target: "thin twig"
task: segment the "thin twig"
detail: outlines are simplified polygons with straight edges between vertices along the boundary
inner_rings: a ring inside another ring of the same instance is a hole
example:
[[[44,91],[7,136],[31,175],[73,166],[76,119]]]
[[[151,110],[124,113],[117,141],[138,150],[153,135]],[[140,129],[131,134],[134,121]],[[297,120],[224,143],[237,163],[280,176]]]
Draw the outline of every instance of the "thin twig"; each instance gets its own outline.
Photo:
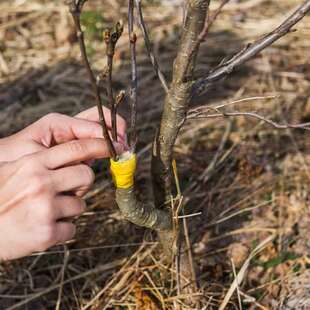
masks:
[[[192,48],[190,52],[190,56],[187,60],[189,61],[193,55],[198,49],[200,45],[206,38],[208,34],[210,29],[221,12],[223,8],[230,0],[222,0],[222,1],[219,6],[211,16],[209,12],[209,8],[208,7],[208,12],[206,18],[203,30],[202,30]],[[186,65],[186,67],[189,66],[189,62]],[[209,0],[208,5],[210,5],[210,1]]]
[[[81,27],[80,15],[81,15],[82,8],[86,0],[77,2],[73,0],[69,4],[69,9],[74,21],[77,37],[79,44],[80,49],[83,62],[85,66],[89,79],[91,83],[96,100],[99,116],[99,120],[102,128],[103,136],[107,143],[108,148],[112,157],[116,159],[116,152],[108,132],[107,126],[106,124],[102,107],[102,101],[99,88],[97,84],[96,79],[90,65],[87,54],[86,49],[84,38],[84,34]]]
[[[198,290],[198,286],[196,274],[194,266],[194,264],[192,252],[192,248],[189,236],[189,231],[187,222],[187,218],[201,214],[201,212],[195,214],[187,215],[184,214],[183,198],[181,189],[180,184],[178,171],[177,166],[175,158],[172,162],[173,172],[174,175],[177,192],[177,196],[179,199],[179,205],[178,205],[174,216],[173,217],[174,221],[176,218],[176,222],[178,225],[178,220],[182,218],[183,226],[183,231],[187,248],[187,254],[191,275],[191,279],[190,279],[194,286],[195,292],[199,291]],[[181,242],[179,242],[178,256],[177,254],[178,259],[178,263],[180,263],[181,258],[180,253],[182,247],[181,246]],[[183,212],[181,216],[179,215],[180,211]],[[178,291],[180,290],[179,283],[178,284]]]
[[[239,103],[243,103],[253,101],[260,100],[275,99],[279,97],[278,95],[270,95],[268,96],[262,96],[248,97],[239,99],[224,103],[221,104],[216,106],[216,108],[221,108],[225,107]],[[205,106],[201,106],[196,108],[195,109],[205,108]]]
[[[115,52],[115,47],[118,40],[122,34],[123,30],[123,26],[121,22],[117,22],[114,29],[107,29],[104,33],[104,40],[106,44],[107,67],[107,91],[109,103],[111,111],[112,134],[113,141],[117,141],[117,124],[116,120],[117,112],[117,106],[115,98],[113,92],[112,78],[113,66],[113,60]]]
[[[137,73],[136,47],[137,36],[134,32],[134,0],[129,0],[128,5],[128,29],[130,46],[131,60],[131,77],[130,98],[131,116],[130,127],[130,131],[129,144],[132,149],[134,149],[137,142],[136,122],[137,118],[137,90],[138,86]]]
[[[197,80],[193,87],[193,95],[199,95],[203,93],[211,86],[215,83],[221,80],[227,76],[237,68],[269,46],[282,37],[289,33],[292,29],[310,10],[310,0],[306,0],[303,4],[298,7],[281,25],[271,32],[251,44],[248,44],[245,48],[235,55],[229,60],[223,63],[216,68],[212,71],[205,77]]]
[[[261,115],[254,112],[242,112],[238,111],[230,112],[222,111],[216,107],[208,107],[205,109],[210,110],[214,110],[218,113],[210,114],[207,113],[209,112],[203,111],[198,112],[195,114],[189,114],[187,118],[188,119],[197,119],[208,118],[229,117],[244,116],[258,119],[278,129],[299,129],[310,130],[310,122],[303,123],[297,124],[280,124]]]
[[[108,98],[110,105],[111,115],[112,133],[112,137],[114,141],[117,141],[117,134],[116,115],[116,105],[113,92],[112,84],[112,80],[113,60],[113,56],[107,56],[108,73],[107,78],[107,90]]]
[[[221,12],[223,8],[230,0],[222,0],[222,1],[219,6],[214,12],[211,16],[209,13],[209,10],[206,18],[204,27],[200,34],[199,35],[195,43],[192,48],[190,55],[191,56],[192,56],[194,52],[198,49],[200,44],[205,40],[208,34],[210,29]]]
[[[141,0],[135,0],[136,7],[138,12],[138,19],[139,25],[141,29],[145,43],[146,49],[156,74],[158,77],[166,93],[168,93],[168,88],[167,84],[166,79],[160,68],[157,60],[152,50],[151,44],[147,30],[144,19],[141,4]]]
[[[199,36],[198,40],[202,41],[203,40],[205,39],[208,34],[210,29],[222,11],[222,10],[224,7],[230,0],[222,0],[220,4],[217,9],[216,9],[212,15],[208,15],[208,17],[207,19],[203,30]]]
[[[198,212],[194,213],[185,215],[181,215],[174,218],[180,219],[189,218],[201,215],[203,213],[201,212]]]

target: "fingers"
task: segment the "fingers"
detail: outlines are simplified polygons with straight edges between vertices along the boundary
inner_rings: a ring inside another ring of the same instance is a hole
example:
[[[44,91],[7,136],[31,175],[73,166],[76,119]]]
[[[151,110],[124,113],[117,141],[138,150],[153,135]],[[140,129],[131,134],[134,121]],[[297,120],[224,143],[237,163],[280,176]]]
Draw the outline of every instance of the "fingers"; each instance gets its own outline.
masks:
[[[86,208],[86,204],[84,200],[75,196],[72,196],[60,195],[55,198],[54,204],[55,216],[55,220],[63,219],[78,216],[85,212]]]
[[[102,127],[97,121],[90,119],[75,118],[57,113],[50,113],[32,125],[26,128],[27,137],[44,147],[48,147],[78,139],[99,138],[103,138]],[[119,117],[121,120],[118,134],[120,142],[124,144],[126,139],[124,137],[125,133],[124,120]]]
[[[93,107],[80,113],[75,116],[78,118],[88,120],[88,121],[99,122],[98,110],[97,107]],[[117,127],[118,135],[124,140],[125,140],[126,132],[126,123],[124,119],[121,116],[117,115]],[[109,129],[110,127],[111,129],[111,117],[110,110],[107,108],[103,106],[103,110],[106,123]]]
[[[38,232],[32,240],[32,242],[34,238],[35,243],[33,248],[31,252],[38,251],[44,251],[52,246],[57,245],[55,244],[63,243],[70,240],[74,237],[76,232],[76,228],[74,224],[70,222],[61,221],[54,223],[39,227]]]
[[[35,124],[36,125],[33,129],[34,136],[32,137],[35,141],[39,140],[38,142],[47,147],[50,147],[56,144],[59,144],[71,141],[77,139],[98,138],[102,138],[102,129],[99,123],[92,121],[71,117],[57,113],[50,113],[44,117]],[[31,129],[31,126],[28,128]]]
[[[76,228],[75,225],[69,222],[57,222],[56,225],[56,242],[54,243],[63,243],[70,240],[74,238],[76,232]]]
[[[69,166],[61,169],[53,170],[51,175],[55,189],[55,191],[59,193],[61,192],[78,191],[76,190],[85,192],[93,184],[95,177],[93,170],[89,166],[82,164],[79,165]]]
[[[38,143],[34,141],[29,141],[22,139],[18,140],[14,137],[10,137],[5,140],[10,144],[6,145],[4,144],[5,147],[2,148],[0,154],[0,162],[7,161],[5,162],[10,162],[18,159],[26,155],[35,153],[43,150],[47,148]]]
[[[66,166],[93,159],[104,158],[110,157],[111,155],[104,139],[84,139],[82,140],[76,140],[68,142],[63,144],[57,145],[51,148],[41,152],[36,155],[41,162],[49,169],[54,169]],[[115,148],[118,153],[123,152],[124,148],[121,144],[114,144]]]

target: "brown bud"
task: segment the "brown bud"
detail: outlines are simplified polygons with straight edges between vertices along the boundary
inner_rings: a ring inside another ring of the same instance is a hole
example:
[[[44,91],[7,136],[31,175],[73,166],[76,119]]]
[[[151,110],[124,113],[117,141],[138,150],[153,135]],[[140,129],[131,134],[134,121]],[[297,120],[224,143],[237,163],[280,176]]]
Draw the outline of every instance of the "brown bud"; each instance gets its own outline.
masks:
[[[131,43],[136,43],[137,39],[137,37],[136,33],[132,32],[134,33],[131,33],[130,40]]]
[[[125,97],[125,91],[123,90],[122,89],[116,97],[116,103],[117,105],[121,104]]]
[[[105,67],[102,72],[101,75],[100,75],[102,79],[105,79],[107,77],[109,69],[108,70],[108,66],[105,66]]]
[[[124,26],[123,25],[123,21],[121,20],[117,22],[115,27],[117,34],[118,32],[119,37],[120,37],[123,31]]]
[[[111,34],[111,33],[110,29],[106,29],[105,31],[104,29],[103,35],[105,43],[108,44],[110,40]]]

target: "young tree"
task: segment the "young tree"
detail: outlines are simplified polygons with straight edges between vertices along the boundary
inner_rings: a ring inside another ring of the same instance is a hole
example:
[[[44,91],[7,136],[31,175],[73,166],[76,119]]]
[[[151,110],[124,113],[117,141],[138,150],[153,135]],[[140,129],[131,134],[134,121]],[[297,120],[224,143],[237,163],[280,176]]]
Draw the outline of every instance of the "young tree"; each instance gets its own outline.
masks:
[[[219,82],[270,45],[293,30],[294,26],[310,11],[310,0],[303,1],[295,10],[282,24],[272,31],[244,48],[201,78],[195,78],[195,67],[197,56],[201,42],[206,39],[210,28],[224,6],[230,0],[222,0],[217,10],[212,15],[209,11],[210,0],[186,0],[184,7],[184,17],[177,54],[173,64],[173,72],[171,81],[167,82],[152,51],[147,29],[144,20],[141,0],[128,0],[128,24],[129,42],[131,54],[131,68],[132,76],[129,97],[131,112],[129,145],[131,151],[124,156],[117,156],[113,146],[113,141],[117,141],[116,128],[116,113],[118,105],[125,97],[123,92],[115,96],[113,92],[112,83],[113,58],[116,44],[123,31],[123,25],[117,23],[113,29],[106,30],[104,34],[104,41],[106,45],[107,70],[103,75],[106,80],[108,99],[112,116],[112,139],[109,135],[103,116],[102,109],[102,102],[99,91],[98,82],[102,77],[95,77],[88,60],[80,20],[80,16],[84,3],[88,0],[72,0],[69,4],[76,28],[83,61],[87,70],[94,92],[104,136],[108,143],[112,158],[111,164],[116,190],[116,201],[124,217],[136,225],[147,227],[158,231],[159,239],[169,261],[173,261],[182,243],[181,230],[178,221],[178,215],[182,205],[182,196],[173,197],[173,179],[177,174],[175,164],[173,160],[173,148],[180,129],[187,118],[204,117],[233,116],[243,115],[260,119],[278,128],[309,128],[309,124],[290,125],[286,124],[278,124],[255,113],[227,112],[220,106],[215,108],[201,107],[194,109],[189,109],[192,98],[204,94],[210,87]],[[137,77],[135,19],[137,18],[136,24],[140,27],[149,56],[155,71],[166,93],[159,129],[154,138],[151,171],[153,186],[154,199],[150,199],[146,202],[139,201],[135,193],[133,176],[135,168],[135,149],[137,140],[136,125],[137,90],[139,86]],[[190,256],[182,255],[180,264],[177,259],[177,265],[183,269],[185,277],[190,283],[194,278],[193,266]]]

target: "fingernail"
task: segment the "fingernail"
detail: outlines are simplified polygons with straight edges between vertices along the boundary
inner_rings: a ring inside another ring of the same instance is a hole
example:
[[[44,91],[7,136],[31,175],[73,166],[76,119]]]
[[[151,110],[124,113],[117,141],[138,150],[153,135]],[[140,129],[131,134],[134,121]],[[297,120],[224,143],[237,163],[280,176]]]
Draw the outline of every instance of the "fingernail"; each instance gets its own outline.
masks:
[[[126,149],[124,150],[128,150],[129,148],[127,140],[127,137],[125,136],[126,137],[122,136],[118,136],[118,142],[123,145],[123,147]]]
[[[125,148],[123,144],[117,142],[113,142],[113,143],[115,150],[118,155],[122,154],[125,150]]]

